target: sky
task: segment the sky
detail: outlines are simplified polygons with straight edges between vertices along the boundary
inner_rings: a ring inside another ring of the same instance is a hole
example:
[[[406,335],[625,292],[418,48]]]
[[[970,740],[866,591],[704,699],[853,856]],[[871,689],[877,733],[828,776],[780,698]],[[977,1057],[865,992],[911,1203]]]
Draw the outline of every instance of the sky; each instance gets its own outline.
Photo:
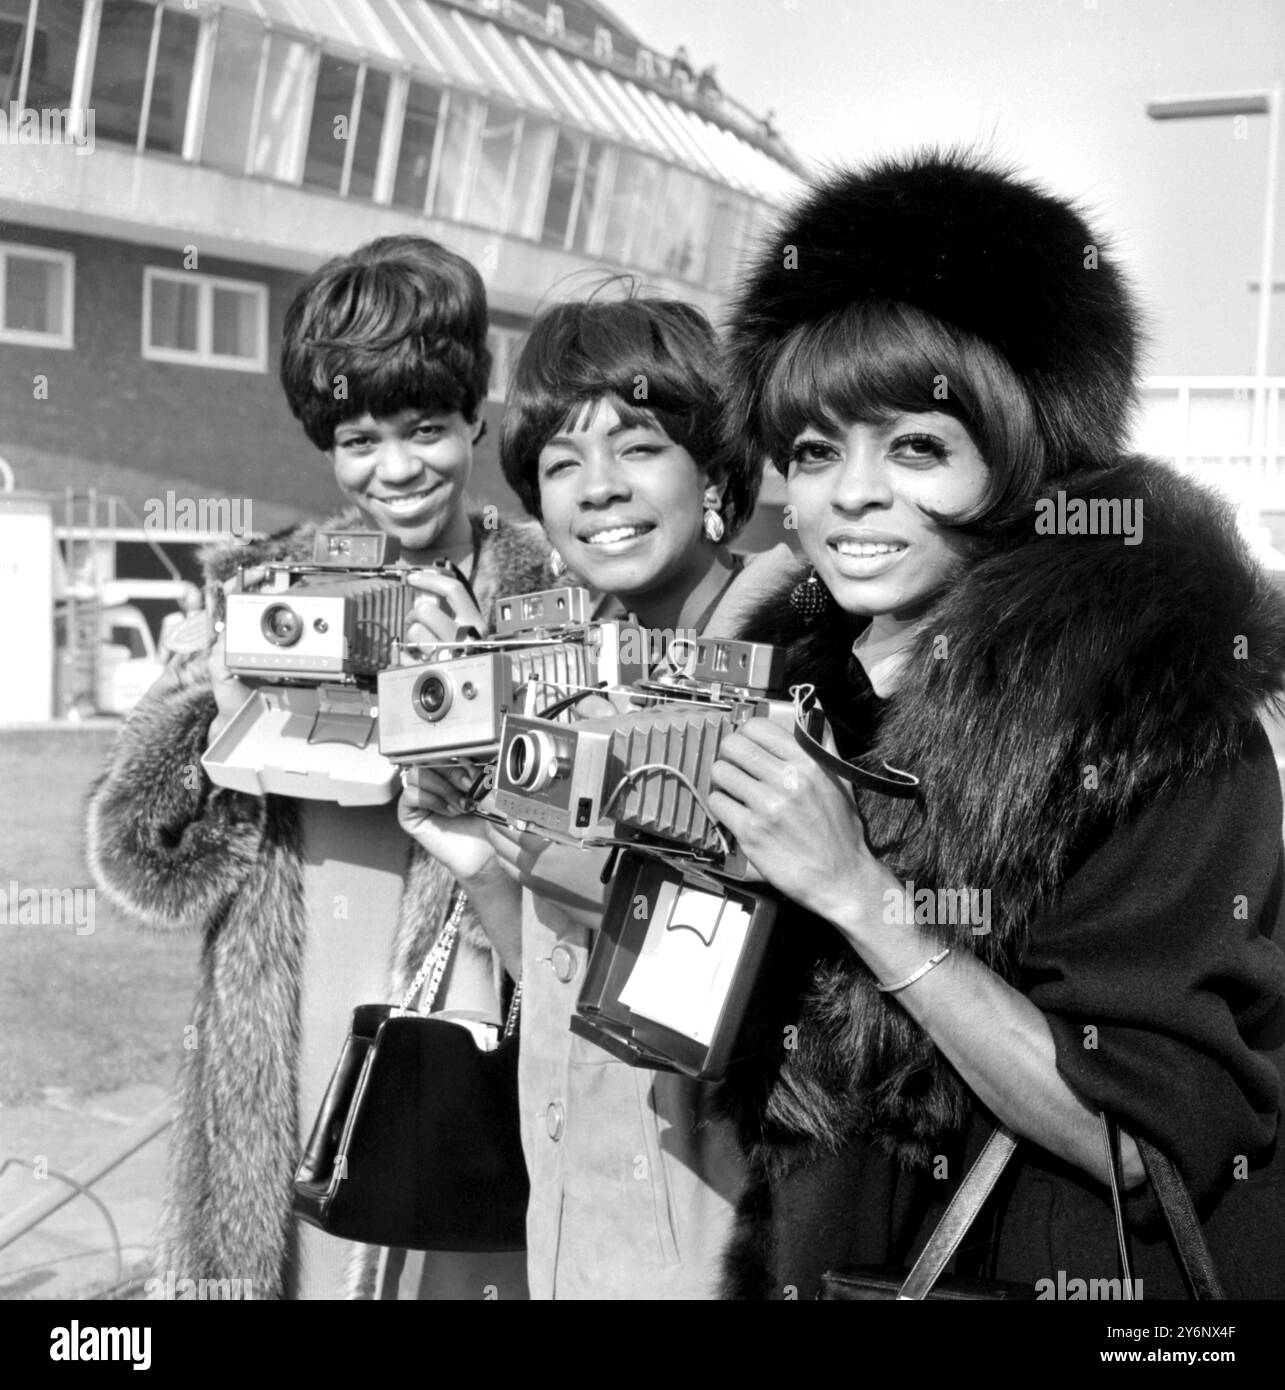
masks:
[[[1248,284],[1260,278],[1269,121],[1265,116],[1155,122],[1144,114],[1147,101],[1168,96],[1264,91],[1285,78],[1285,0],[609,0],[612,9],[645,42],[665,53],[684,43],[696,69],[713,62],[723,89],[756,111],[774,110],[776,125],[795,151],[821,168],[931,144],[963,142],[985,146],[1063,195],[1074,197],[1109,234],[1141,294],[1152,344],[1147,368],[1152,375],[1248,374],[1253,370],[1257,304]],[[1274,294],[1269,371],[1285,376],[1285,290]],[[1285,277],[1285,181],[1279,179],[1275,275]]]

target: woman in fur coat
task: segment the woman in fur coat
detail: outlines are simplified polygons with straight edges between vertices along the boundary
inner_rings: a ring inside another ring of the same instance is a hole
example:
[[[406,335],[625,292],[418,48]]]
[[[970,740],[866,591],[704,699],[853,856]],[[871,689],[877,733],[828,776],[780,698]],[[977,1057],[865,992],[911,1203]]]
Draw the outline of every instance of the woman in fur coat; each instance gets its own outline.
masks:
[[[816,686],[843,757],[917,777],[915,797],[856,792],[769,722],[755,719],[722,745],[711,803],[762,874],[791,904],[799,942],[822,941],[788,1051],[742,1066],[727,1087],[753,1171],[726,1266],[726,1293],[747,1298],[816,1297],[824,1272],[845,1266],[910,1266],[996,1121],[1020,1138],[1001,1185],[967,1238],[956,1271],[1002,1277],[1046,1298],[1120,1276],[1101,1112],[1115,1121],[1139,1297],[1184,1297],[1184,1285],[1144,1170],[1140,1142],[1171,1158],[1193,1199],[1228,1295],[1285,1298],[1285,1155],[1279,1145],[1285,964],[1274,940],[1285,881],[1278,774],[1258,712],[1285,684],[1285,617],[1278,592],[1248,557],[1223,504],[1161,464],[1122,454],[1136,384],[1137,314],[1109,251],[1072,208],[1007,173],[960,155],[926,155],[832,178],[793,212],[742,288],[733,323],[734,428],[743,446],[781,469],[811,574],[761,613],[755,635],[791,643],[791,679]]]
[[[449,873],[400,828],[397,804],[345,808],[326,801],[250,795],[212,786],[200,758],[249,691],[229,677],[211,632],[141,702],[123,728],[88,805],[88,857],[96,882],[112,902],[151,928],[193,931],[202,938],[197,996],[184,1044],[170,1171],[155,1267],[162,1279],[240,1279],[260,1298],[332,1298],[375,1291],[376,1263],[369,1251],[292,1220],[293,1177],[357,1004],[397,1000],[403,995],[443,924],[455,888]],[[352,506],[326,524],[331,529],[379,529],[398,541],[410,563],[449,557],[470,582],[472,598],[456,580],[426,573],[406,637],[423,641],[449,639],[460,624],[484,628],[496,597],[550,586],[547,544],[537,525],[469,513],[464,500],[489,369],[484,288],[472,265],[423,237],[385,238],[322,267],[301,290],[285,319],[282,378],[291,404]],[[379,1296],[483,1297],[487,1284],[509,1297],[526,1291],[523,1255],[411,1257],[388,1251],[378,1268]],[[470,910],[437,1005],[498,1008],[491,948]],[[246,566],[311,559],[314,525],[244,547],[218,549],[205,558],[209,594]]]

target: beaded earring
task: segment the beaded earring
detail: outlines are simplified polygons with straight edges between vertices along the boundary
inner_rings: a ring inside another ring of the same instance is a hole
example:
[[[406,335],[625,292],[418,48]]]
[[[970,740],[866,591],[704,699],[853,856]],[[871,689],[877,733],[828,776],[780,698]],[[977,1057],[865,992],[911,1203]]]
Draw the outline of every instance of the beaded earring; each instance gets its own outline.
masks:
[[[810,569],[808,575],[791,589],[788,597],[791,609],[806,625],[813,626],[833,610],[835,606],[833,598],[822,582],[814,569]]]

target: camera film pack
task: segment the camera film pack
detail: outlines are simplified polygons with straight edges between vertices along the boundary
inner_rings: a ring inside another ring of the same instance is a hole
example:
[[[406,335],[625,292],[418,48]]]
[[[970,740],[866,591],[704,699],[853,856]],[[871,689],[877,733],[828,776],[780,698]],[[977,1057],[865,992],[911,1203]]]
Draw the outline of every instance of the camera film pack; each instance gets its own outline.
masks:
[[[356,805],[385,803],[393,798],[399,785],[397,768],[379,752],[375,739],[378,710],[374,677],[396,660],[408,616],[420,592],[407,581],[416,570],[398,563],[398,543],[379,532],[318,531],[311,562],[276,562],[261,567],[267,576],[254,592],[229,592],[224,603],[225,663],[231,675],[256,683],[256,689],[201,760],[214,784],[254,794],[270,793]],[[419,568],[459,575],[447,561]]]
[[[617,687],[631,684],[645,676],[643,635],[634,623],[590,620],[591,594],[584,588],[569,586],[498,599],[494,633],[486,638],[451,645],[433,659],[382,671],[378,678],[380,752],[400,765],[438,765],[466,759],[492,760],[498,750],[506,717],[520,711],[542,712],[549,724],[570,716],[575,697],[600,686]]]

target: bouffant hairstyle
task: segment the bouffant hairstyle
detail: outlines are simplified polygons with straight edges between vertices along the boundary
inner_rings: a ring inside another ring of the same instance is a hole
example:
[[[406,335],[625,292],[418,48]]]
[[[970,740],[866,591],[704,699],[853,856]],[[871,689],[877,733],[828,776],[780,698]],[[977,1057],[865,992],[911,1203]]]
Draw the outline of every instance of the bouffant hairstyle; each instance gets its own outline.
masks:
[[[338,424],[361,415],[388,416],[408,407],[432,407],[476,419],[487,390],[491,367],[485,287],[477,270],[463,258],[424,236],[401,235],[380,238],[325,263],[309,277],[291,302],[284,319],[280,377],[291,410],[318,449],[331,449]]]
[[[632,295],[619,301],[595,299],[557,304],[537,317],[512,372],[500,444],[500,460],[505,477],[530,515],[541,517],[538,476],[539,454],[550,438],[579,421],[597,402],[610,398],[625,425],[657,425],[707,471],[709,482],[722,488],[721,516],[731,537],[751,516],[761,479],[762,461],[740,463],[724,445],[719,425],[723,393],[723,369],[720,342],[705,315],[688,303]]]

